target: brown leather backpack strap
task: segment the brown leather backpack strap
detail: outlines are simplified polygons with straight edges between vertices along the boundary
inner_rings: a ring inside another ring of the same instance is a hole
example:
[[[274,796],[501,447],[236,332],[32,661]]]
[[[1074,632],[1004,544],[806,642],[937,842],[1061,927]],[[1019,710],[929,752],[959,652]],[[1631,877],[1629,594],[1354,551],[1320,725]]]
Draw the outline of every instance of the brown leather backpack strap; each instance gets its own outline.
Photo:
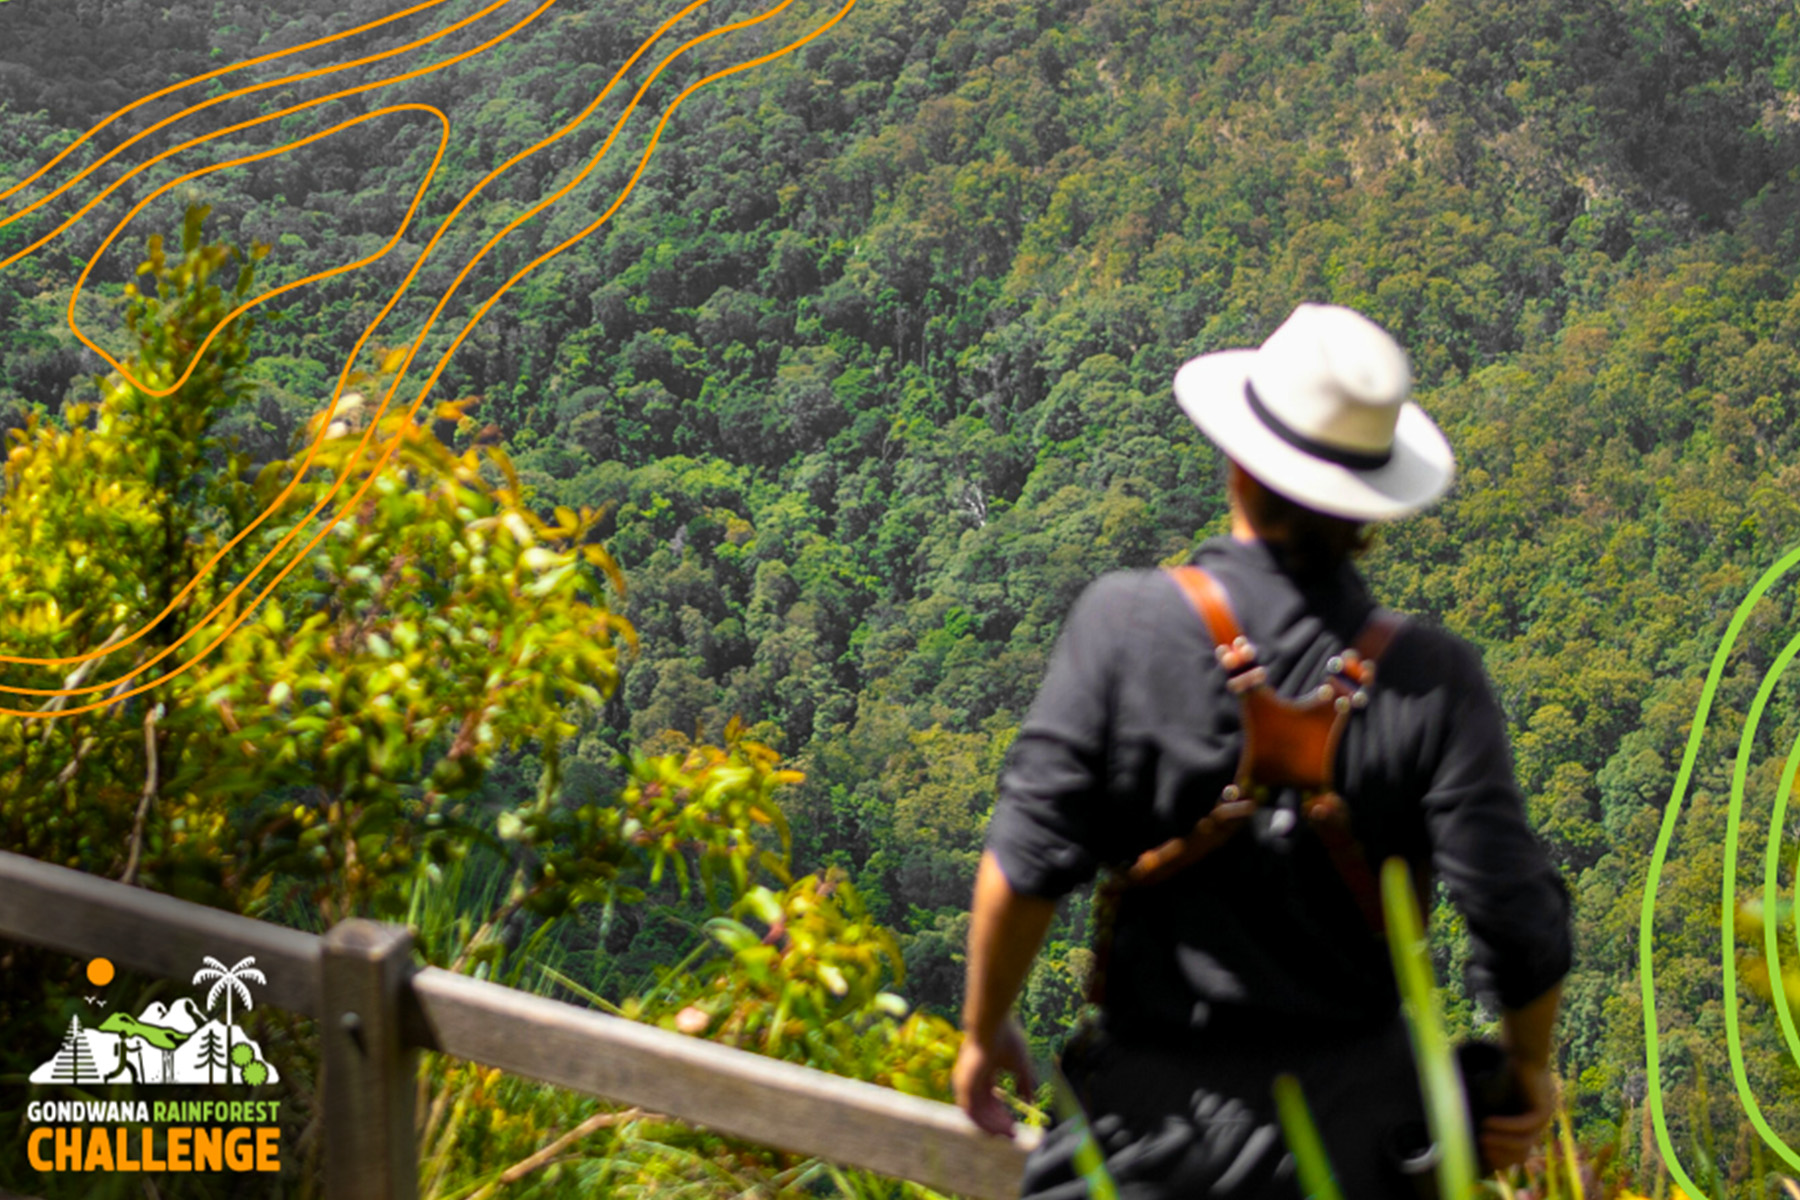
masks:
[[[1222,588],[1210,574],[1202,568],[1190,564],[1169,569],[1168,573],[1181,589],[1193,607],[1205,621],[1216,647],[1222,650],[1233,648],[1240,642],[1247,642]]]
[[[1148,885],[1169,877],[1208,854],[1235,834],[1254,812],[1258,804],[1235,785],[1185,836],[1174,838],[1142,854],[1126,872],[1125,881],[1132,886]],[[1205,569],[1189,565],[1170,569],[1169,574],[1204,621],[1215,644],[1215,656],[1225,671],[1236,676],[1227,682],[1233,692],[1239,693],[1263,679],[1262,669],[1254,666],[1256,650],[1241,630],[1222,587]],[[1239,776],[1243,775],[1249,759],[1240,758]]]
[[[1373,934],[1385,937],[1385,919],[1378,884],[1370,868],[1361,846],[1350,831],[1348,810],[1342,800],[1334,791],[1309,796],[1303,804],[1303,810],[1340,876],[1355,900],[1362,918]]]
[[[1309,796],[1303,806],[1310,823],[1325,847],[1337,871],[1355,899],[1365,923],[1376,935],[1385,936],[1385,916],[1378,882],[1360,842],[1352,835],[1349,808],[1335,790]],[[1358,706],[1366,702],[1366,689],[1373,683],[1376,664],[1404,627],[1407,618],[1391,610],[1379,608],[1373,611],[1342,658],[1343,671],[1357,682],[1358,690],[1350,697]],[[1420,891],[1421,911],[1428,912],[1425,884]]]
[[[1352,894],[1365,924],[1374,936],[1386,938],[1385,911],[1378,881],[1360,844],[1350,832],[1347,812],[1334,792],[1308,798],[1304,806],[1310,822],[1344,883]],[[1434,883],[1428,863],[1408,863],[1410,877],[1422,920],[1428,922],[1431,912]]]
[[[1376,608],[1341,657],[1343,672],[1356,682],[1359,687],[1365,688],[1373,682],[1376,664],[1405,626],[1407,620],[1402,614],[1383,608]]]
[[[1172,839],[1140,855],[1126,873],[1126,881],[1134,887],[1156,883],[1182,870],[1231,838],[1255,810],[1256,802],[1248,799],[1220,800],[1208,815],[1200,819],[1186,836]]]
[[[1405,626],[1407,619],[1403,614],[1384,608],[1378,608],[1373,611],[1354,641],[1352,646],[1362,658],[1368,661],[1376,661],[1385,653],[1394,639]]]

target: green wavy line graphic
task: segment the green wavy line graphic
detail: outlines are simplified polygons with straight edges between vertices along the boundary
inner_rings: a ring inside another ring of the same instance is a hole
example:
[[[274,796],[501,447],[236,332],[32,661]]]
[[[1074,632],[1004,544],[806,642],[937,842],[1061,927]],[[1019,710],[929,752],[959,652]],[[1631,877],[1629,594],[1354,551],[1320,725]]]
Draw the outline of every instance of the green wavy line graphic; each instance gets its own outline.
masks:
[[[1767,1145],[1799,1171],[1800,1157],[1769,1128],[1749,1087],[1738,1023],[1734,946],[1735,878],[1738,830],[1753,740],[1764,710],[1789,662],[1800,652],[1800,635],[1793,637],[1765,673],[1742,732],[1733,771],[1722,877],[1723,906],[1721,911],[1724,1006],[1728,1048],[1735,1086],[1750,1120]],[[1782,997],[1779,1008],[1791,1049],[1795,1044],[1793,1025],[1786,1006],[1777,955],[1767,956],[1774,994]],[[1766,950],[1776,922],[1774,908],[1767,900],[1774,881],[1771,857],[1765,869],[1764,929]],[[1774,853],[1779,854],[1780,815],[1787,790],[1784,786],[1772,819],[1770,835]],[[1791,785],[1792,774],[1800,758],[1800,742],[1788,759],[1783,783]]]
[[[1736,610],[1709,667],[1670,801],[1666,808],[1649,869],[1640,914],[1639,958],[1644,1015],[1647,1091],[1658,1148],[1672,1176],[1686,1194],[1700,1199],[1704,1195],[1682,1167],[1669,1136],[1660,1082],[1652,940],[1656,891],[1705,731],[1706,721],[1726,663],[1754,606],[1782,576],[1800,563],[1800,546],[1796,546],[1763,573]],[[1723,884],[1726,901],[1722,914],[1727,1023],[1735,1079],[1752,1121],[1764,1140],[1800,1169],[1792,1151],[1769,1131],[1753,1101],[1749,1100],[1735,1018],[1735,971],[1731,960],[1735,840],[1740,802],[1747,770],[1748,748],[1764,706],[1782,670],[1800,648],[1797,636],[1766,675],[1741,738],[1733,777]],[[1792,1021],[1784,1006],[1781,1010],[1791,1046],[1795,1041]],[[1784,787],[1791,783],[1797,758],[1790,756]],[[1772,868],[1765,867],[1765,896],[1773,886]],[[1779,995],[1779,963],[1770,962]],[[1771,836],[1778,839],[1779,823],[1772,823]],[[1769,924],[1765,924],[1765,946],[1769,943]]]

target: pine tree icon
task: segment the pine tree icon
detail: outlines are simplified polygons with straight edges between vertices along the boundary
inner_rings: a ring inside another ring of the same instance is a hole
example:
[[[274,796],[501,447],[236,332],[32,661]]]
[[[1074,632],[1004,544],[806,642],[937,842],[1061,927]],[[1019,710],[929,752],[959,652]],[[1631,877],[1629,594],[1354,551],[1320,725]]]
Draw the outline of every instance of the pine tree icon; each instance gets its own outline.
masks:
[[[69,1030],[54,1060],[52,1082],[68,1084],[102,1081],[102,1075],[92,1058],[78,1017],[72,1017]]]
[[[207,1082],[215,1082],[214,1075],[216,1070],[226,1070],[226,1081],[230,1082],[230,1076],[224,1041],[219,1037],[217,1027],[209,1024],[205,1029],[199,1045],[201,1063],[207,1070]]]

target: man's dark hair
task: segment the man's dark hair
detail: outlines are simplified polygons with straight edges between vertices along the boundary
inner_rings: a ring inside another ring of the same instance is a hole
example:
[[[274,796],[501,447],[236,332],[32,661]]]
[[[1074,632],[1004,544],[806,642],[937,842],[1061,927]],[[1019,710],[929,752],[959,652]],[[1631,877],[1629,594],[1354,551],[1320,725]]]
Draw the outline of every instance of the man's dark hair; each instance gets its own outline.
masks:
[[[1298,576],[1320,575],[1336,569],[1346,559],[1364,553],[1373,543],[1374,531],[1365,523],[1325,514],[1303,506],[1255,481],[1257,485],[1243,490],[1242,500],[1247,515],[1288,573]]]

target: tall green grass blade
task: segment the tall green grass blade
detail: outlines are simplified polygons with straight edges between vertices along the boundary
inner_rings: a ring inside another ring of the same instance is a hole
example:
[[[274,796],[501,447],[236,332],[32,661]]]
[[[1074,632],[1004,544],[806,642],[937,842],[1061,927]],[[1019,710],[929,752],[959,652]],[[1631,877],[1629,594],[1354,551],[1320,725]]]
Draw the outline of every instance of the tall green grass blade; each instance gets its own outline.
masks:
[[[546,965],[541,968],[542,978],[562,986],[594,1006],[615,1016],[623,1016],[623,1010],[596,992],[585,987],[568,976],[552,967]]]
[[[1306,1103],[1299,1083],[1291,1074],[1276,1076],[1273,1087],[1274,1098],[1286,1142],[1295,1159],[1301,1186],[1308,1200],[1344,1200],[1336,1183],[1324,1145]]]
[[[1581,1162],[1574,1142],[1566,1108],[1559,1106],[1558,1123],[1560,1130],[1560,1143],[1568,1175],[1572,1200],[1586,1200],[1584,1184],[1581,1177]]]
[[[1429,1131],[1440,1152],[1436,1171],[1442,1200],[1470,1200],[1477,1169],[1459,1070],[1444,1029],[1440,1003],[1435,989],[1429,951],[1407,865],[1396,856],[1382,863],[1381,886],[1388,942],[1421,1081]]]
[[[1078,1126],[1078,1141],[1072,1156],[1072,1164],[1077,1175],[1085,1181],[1090,1200],[1119,1200],[1118,1188],[1104,1164],[1104,1155],[1070,1087],[1059,1067],[1052,1067],[1052,1078],[1055,1107],[1061,1119]]]

